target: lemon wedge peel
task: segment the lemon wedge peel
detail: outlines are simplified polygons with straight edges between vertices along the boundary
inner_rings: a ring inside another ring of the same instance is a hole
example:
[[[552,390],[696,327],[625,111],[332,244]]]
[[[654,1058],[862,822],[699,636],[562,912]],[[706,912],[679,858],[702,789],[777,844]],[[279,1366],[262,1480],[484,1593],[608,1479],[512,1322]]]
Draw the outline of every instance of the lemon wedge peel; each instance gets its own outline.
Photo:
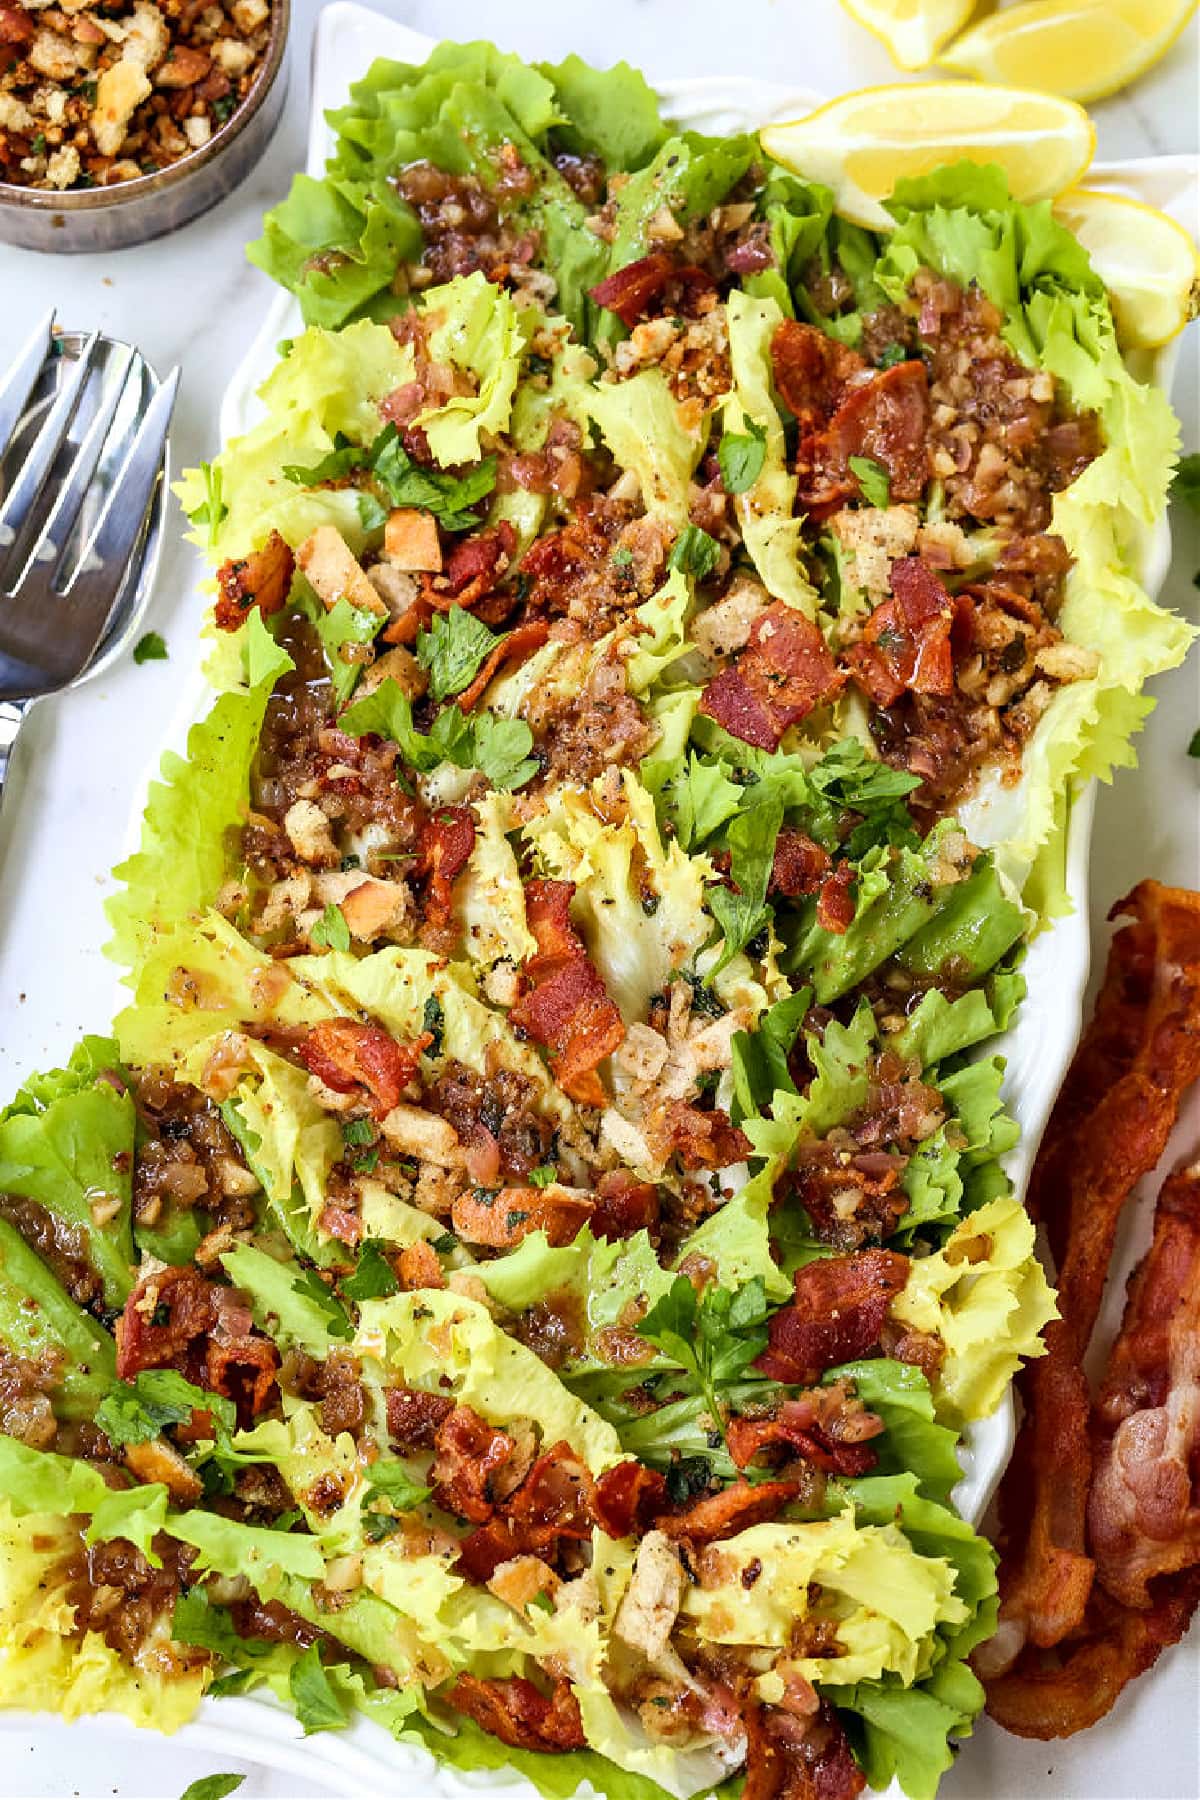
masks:
[[[1016,200],[1026,203],[1052,198],[1076,185],[1095,155],[1095,130],[1086,112],[1078,104],[1041,93],[952,81],[881,85],[843,95],[799,119],[766,126],[759,135],[765,151],[788,169],[833,188],[837,211],[851,221],[875,230],[891,230],[893,222],[881,203],[902,178],[922,175],[948,163],[964,161],[1001,166]]]
[[[1126,196],[1082,188],[1065,193],[1054,203],[1054,215],[1086,248],[1095,271],[1107,288],[1122,348],[1157,348],[1172,340],[1192,318],[1200,316],[1200,252],[1184,227],[1162,212]]]
[[[840,0],[843,10],[880,42],[899,68],[911,72],[926,68],[935,60],[940,50],[964,29],[977,9],[977,0]]]
[[[989,17],[956,38],[938,57],[939,64],[955,73],[985,82],[1015,85],[1086,103],[1107,97],[1134,82],[1168,53],[1194,15],[1200,0],[1019,0],[1018,4]]]

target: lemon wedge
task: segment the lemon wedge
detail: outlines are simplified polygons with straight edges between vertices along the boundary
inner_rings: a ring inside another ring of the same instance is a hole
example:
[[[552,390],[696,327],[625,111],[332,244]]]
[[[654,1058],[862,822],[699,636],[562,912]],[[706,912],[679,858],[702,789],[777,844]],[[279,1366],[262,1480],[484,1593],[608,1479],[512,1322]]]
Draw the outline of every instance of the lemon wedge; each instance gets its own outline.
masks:
[[[1124,346],[1151,348],[1169,342],[1200,309],[1200,262],[1195,245],[1184,228],[1160,211],[1122,196],[1077,188],[1056,200],[1053,213],[1086,247],[1095,271],[1108,287],[1119,338]]]
[[[1096,135],[1087,114],[1078,105],[1040,93],[953,82],[928,82],[868,88],[844,95],[798,120],[766,126],[759,134],[765,151],[786,167],[834,189],[838,211],[854,222],[875,229],[889,229],[893,222],[881,204],[901,178],[923,175],[944,164],[964,160],[1003,167],[1015,198],[1025,203],[1051,197],[1075,185],[1093,157]]]
[[[946,43],[965,26],[976,8],[976,0],[840,0],[844,10],[881,41],[899,67],[911,71],[927,67]]]
[[[1197,0],[1023,0],[964,33],[938,59],[945,68],[984,81],[1017,85],[1084,102],[1096,101],[1132,83],[1167,52],[1196,10]]]

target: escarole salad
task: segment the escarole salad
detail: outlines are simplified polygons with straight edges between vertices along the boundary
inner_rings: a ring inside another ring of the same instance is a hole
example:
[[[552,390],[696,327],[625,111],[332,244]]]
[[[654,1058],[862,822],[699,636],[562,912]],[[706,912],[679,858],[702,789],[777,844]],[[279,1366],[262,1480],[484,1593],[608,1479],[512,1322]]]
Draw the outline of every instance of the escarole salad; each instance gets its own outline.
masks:
[[[1004,1161],[1016,1138],[993,1045],[1020,1007],[1025,942],[1064,901],[1061,848],[1071,787],[1128,759],[1146,677],[1180,659],[1188,636],[1137,584],[1137,546],[1161,510],[1176,443],[1170,408],[1121,361],[1105,290],[1047,207],[1015,205],[998,170],[956,165],[899,189],[885,236],[840,220],[826,191],[769,162],[755,139],[675,131],[633,70],[532,66],[478,44],[441,47],[423,68],[378,62],[342,109],[326,178],[299,178],[250,254],[297,296],[306,325],[280,346],[255,425],[179,488],[214,573],[210,711],[164,764],[109,911],[128,993],[109,1038],[85,1038],[65,1068],[31,1078],[0,1117],[0,1699],[175,1728],[207,1696],[268,1690],[314,1732],[365,1716],[462,1770],[512,1766],[548,1796],[690,1797],[732,1782],[759,1800],[848,1800],[869,1784],[928,1800],[983,1701],[967,1657],[995,1626],[994,1554],[953,1506],[962,1431],[996,1410],[1055,1308]]]

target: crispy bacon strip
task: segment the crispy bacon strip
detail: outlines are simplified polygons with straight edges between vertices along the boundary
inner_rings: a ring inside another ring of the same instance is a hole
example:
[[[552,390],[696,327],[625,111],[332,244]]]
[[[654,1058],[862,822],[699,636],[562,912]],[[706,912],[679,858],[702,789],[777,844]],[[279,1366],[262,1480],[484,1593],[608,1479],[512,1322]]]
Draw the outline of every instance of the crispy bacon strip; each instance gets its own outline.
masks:
[[[214,622],[220,630],[234,631],[241,627],[251,609],[257,608],[265,618],[281,610],[287,601],[294,571],[294,554],[277,530],[272,530],[263,546],[246,557],[229,559],[217,571],[218,597],[214,611]]]
[[[451,1705],[474,1720],[483,1730],[513,1748],[539,1752],[563,1752],[586,1747],[579,1708],[568,1680],[557,1681],[549,1698],[524,1677],[484,1679],[466,1674],[459,1676],[448,1697]]]
[[[825,1471],[852,1478],[865,1474],[878,1460],[869,1442],[884,1430],[884,1421],[853,1400],[841,1382],[782,1401],[772,1413],[761,1418],[735,1417],[727,1425],[727,1443],[733,1461],[744,1470],[767,1450],[794,1454]]]
[[[852,378],[864,375],[869,367],[863,356],[812,325],[793,320],[784,320],[775,331],[770,348],[776,388],[797,420],[802,438],[823,429],[834,413]]]
[[[877,607],[866,624],[861,641],[846,654],[855,681],[876,704],[887,709],[906,691],[947,697],[955,691],[951,636],[958,606],[932,568],[919,557],[907,557],[893,562],[891,570],[893,597]]]
[[[634,1460],[627,1460],[605,1471],[596,1481],[593,1499],[593,1510],[597,1522],[608,1535],[617,1538],[644,1535],[664,1510],[667,1502],[666,1482],[662,1474]]]
[[[1148,1582],[1200,1562],[1200,1327],[1200,1166],[1172,1174],[1158,1198],[1151,1249],[1130,1280],[1125,1314],[1092,1415],[1095,1468],[1088,1508],[1088,1532],[1098,1580],[1117,1601],[1137,1609],[1151,1605]]]
[[[517,545],[516,532],[509,521],[501,521],[495,528],[481,531],[458,541],[447,559],[444,572],[424,575],[421,597],[437,610],[448,611],[455,605],[483,617],[479,603],[494,593],[507,572]]]
[[[458,1568],[477,1582],[487,1582],[500,1564],[522,1554],[535,1554],[552,1563],[564,1543],[582,1541],[590,1536],[594,1511],[594,1484],[587,1468],[566,1441],[559,1441],[537,1458],[524,1479],[507,1498],[498,1504],[492,1517],[463,1541]]]
[[[455,699],[455,703],[464,714],[474,708],[501,667],[510,663],[521,663],[546,642],[551,627],[548,620],[530,620],[507,633],[487,656],[473,680]]]
[[[772,1519],[801,1492],[802,1483],[794,1480],[780,1480],[751,1484],[741,1480],[719,1492],[702,1496],[681,1512],[664,1514],[656,1520],[657,1527],[672,1539],[684,1539],[693,1544],[706,1544],[726,1538],[753,1525]]]
[[[425,881],[423,901],[423,924],[435,932],[446,932],[453,923],[453,883],[469,862],[475,843],[475,824],[471,808],[464,806],[442,807],[423,822],[418,842],[417,875]]]
[[[911,359],[850,386],[826,428],[800,441],[797,454],[798,502],[814,519],[821,519],[850,499],[862,495],[858,477],[850,466],[850,458],[864,457],[885,469],[889,478],[889,496],[891,503],[919,501],[930,474],[928,439],[929,413],[928,379],[922,362]]]
[[[376,1119],[382,1119],[399,1101],[418,1070],[421,1051],[430,1040],[426,1034],[412,1044],[401,1045],[379,1026],[346,1018],[323,1021],[310,1029],[297,1051],[304,1068],[336,1093],[351,1093],[363,1087],[371,1098],[371,1109]]]
[[[1016,1667],[987,1683],[987,1711],[992,1718],[1014,1735],[1041,1740],[1069,1736],[1094,1724],[1110,1710],[1125,1687],[1154,1664],[1161,1652],[1184,1637],[1200,1599],[1200,1568],[1194,1567],[1151,1583],[1151,1603],[1147,1611],[1122,1607],[1097,1587],[1093,1591],[1082,1626],[1049,1657],[1027,1647]]]
[[[815,1261],[796,1271],[794,1299],[771,1318],[768,1347],[754,1365],[776,1381],[806,1385],[816,1381],[825,1369],[863,1355],[878,1342],[892,1298],[905,1286],[910,1261],[905,1255],[881,1249],[873,1249]]]
[[[513,1461],[518,1449],[512,1436],[488,1424],[469,1406],[457,1405],[435,1430],[435,1457],[429,1475],[435,1501],[446,1510],[472,1522],[483,1523],[491,1518],[497,1502],[497,1480]]]
[[[641,1181],[627,1169],[619,1168],[602,1175],[597,1185],[590,1227],[595,1237],[609,1241],[624,1239],[643,1229],[653,1231],[658,1224],[660,1213],[660,1199],[657,1186],[651,1182]]]
[[[775,751],[785,731],[839,692],[847,677],[838,669],[817,625],[783,602],[775,602],[756,617],[746,647],[732,664],[719,672],[705,689],[699,708],[732,735],[759,748]]]
[[[454,1403],[449,1397],[424,1390],[400,1387],[388,1390],[386,1394],[386,1416],[389,1437],[405,1452],[434,1449],[438,1429],[454,1410]]]
[[[532,987],[510,1010],[511,1025],[548,1049],[556,1081],[563,1091],[583,1105],[604,1106],[605,1093],[595,1069],[624,1041],[625,1025],[568,916],[574,883],[537,879],[525,883],[527,921],[539,948],[524,969]]]
[[[677,282],[682,290],[681,301],[686,304],[715,291],[711,277],[702,269],[693,265],[679,265],[672,256],[664,252],[654,252],[628,264],[591,288],[588,294],[595,304],[619,317],[628,330],[644,318],[669,285]]]
[[[745,1134],[732,1125],[727,1112],[715,1107],[705,1111],[683,1100],[672,1100],[657,1110],[650,1126],[649,1134],[664,1157],[675,1153],[683,1170],[720,1169],[740,1162],[750,1154],[751,1146]]]
[[[1058,1270],[1059,1319],[1047,1327],[1045,1356],[1027,1365],[1018,1381],[1026,1415],[1000,1494],[1000,1628],[977,1660],[985,1679],[1004,1673],[1026,1644],[1045,1648],[1062,1642],[1083,1620],[1095,1570],[1084,1535],[1093,1458],[1088,1433],[1090,1398],[1082,1364],[1098,1313],[1121,1212],[1138,1181],[1161,1157],[1184,1091],[1200,1074],[1200,896],[1145,881],[1114,909],[1113,916],[1134,915],[1113,939],[1101,998],[1052,1115],[1030,1182],[1029,1210],[1044,1223]]]
[[[740,1800],[855,1800],[866,1786],[865,1776],[855,1763],[843,1728],[832,1706],[811,1694],[811,1710],[802,1716],[783,1707],[746,1706],[742,1716],[747,1736],[746,1777]]]
[[[775,845],[772,870],[768,886],[768,893],[778,893],[793,899],[807,896],[817,892],[831,868],[830,854],[805,834],[794,827],[784,826],[779,832]]]
[[[212,1331],[218,1318],[212,1285],[194,1267],[163,1268],[139,1281],[129,1296],[115,1330],[117,1349],[117,1376],[122,1380],[131,1381],[141,1370],[171,1366],[187,1353],[192,1344]]]

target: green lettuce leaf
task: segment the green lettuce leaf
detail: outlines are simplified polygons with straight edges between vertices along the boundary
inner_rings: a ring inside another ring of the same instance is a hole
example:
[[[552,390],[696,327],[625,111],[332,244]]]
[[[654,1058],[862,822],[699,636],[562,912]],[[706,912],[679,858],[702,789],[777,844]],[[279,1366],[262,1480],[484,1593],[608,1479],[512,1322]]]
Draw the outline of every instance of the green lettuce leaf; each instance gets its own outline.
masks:
[[[51,1395],[55,1415],[65,1420],[90,1419],[115,1378],[115,1350],[112,1336],[74,1302],[46,1265],[7,1219],[0,1218],[0,1341],[12,1355],[57,1367]]]
[[[34,1201],[81,1238],[86,1259],[102,1281],[105,1305],[119,1310],[131,1289],[134,1255],[131,1225],[132,1155],[136,1122],[132,1099],[121,1082],[118,1046],[111,1040],[88,1036],[77,1046],[66,1068],[31,1077],[0,1115],[0,1192]],[[104,1202],[116,1202],[112,1216],[98,1223],[95,1211]]]

